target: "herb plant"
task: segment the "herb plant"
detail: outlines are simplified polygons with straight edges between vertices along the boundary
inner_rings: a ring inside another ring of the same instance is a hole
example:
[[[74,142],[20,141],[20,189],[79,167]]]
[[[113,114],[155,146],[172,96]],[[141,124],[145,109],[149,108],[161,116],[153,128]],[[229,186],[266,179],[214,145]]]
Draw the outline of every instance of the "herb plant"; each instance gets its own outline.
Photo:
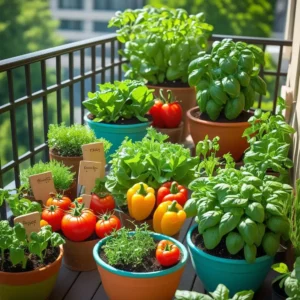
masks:
[[[296,194],[293,203],[291,207],[290,218],[290,239],[294,248],[295,253],[296,257],[300,257],[300,180],[299,178],[296,182]]]
[[[298,300],[300,297],[300,257],[298,257],[294,265],[294,270],[290,273],[287,265],[283,263],[279,263],[272,266],[272,269],[281,274],[273,281],[273,283],[279,280],[281,280],[279,284],[280,288],[284,288],[284,290],[288,297],[286,300]]]
[[[266,84],[262,78],[258,75],[260,71],[260,65],[264,65],[264,54],[261,49],[253,45],[248,45],[242,41],[236,43],[229,39],[213,42],[211,54],[207,54],[203,51],[199,53],[197,58],[190,63],[188,68],[189,76],[189,86],[196,86],[197,96],[197,102],[202,113],[206,113],[212,121],[216,121],[222,112],[229,121],[235,119],[245,110],[249,110],[253,105],[255,98],[255,93],[266,95]]]
[[[142,182],[147,182],[147,184],[157,190],[163,183],[169,181],[176,181],[185,186],[194,179],[195,173],[193,169],[196,165],[198,160],[196,157],[191,157],[189,150],[178,144],[173,144],[165,141],[169,136],[156,132],[154,128],[149,128],[147,134],[141,141],[133,142],[127,139],[123,141],[116,153],[112,155],[110,174],[107,177],[106,187],[113,195],[118,205],[122,205],[126,204],[126,194],[127,190],[137,183]]]
[[[44,172],[51,171],[55,187],[57,191],[63,191],[68,189],[71,185],[74,179],[74,173],[70,172],[70,168],[56,161],[52,160],[52,161],[45,163],[41,162],[37,163],[31,167],[25,169],[20,172],[20,177],[23,187],[26,191],[30,191],[29,176],[39,174]]]
[[[45,256],[45,250],[49,247],[57,247],[65,242],[63,239],[58,233],[53,233],[50,226],[42,227],[41,231],[37,233],[36,232],[32,232],[29,238],[26,234],[25,228],[21,223],[17,223],[13,228],[9,226],[8,221],[0,221],[0,247],[1,255],[0,268],[1,270],[4,260],[4,253],[8,251],[9,253],[9,259],[12,265],[15,266],[21,264],[22,268],[26,270],[27,259],[33,254],[38,256],[42,264]]]
[[[82,156],[82,152],[81,145],[97,142],[103,142],[104,146],[104,151],[106,152],[111,148],[111,143],[103,138],[97,139],[94,132],[89,127],[79,124],[75,124],[68,127],[64,123],[60,124],[50,124],[48,132],[48,144],[51,149],[55,151],[58,155],[62,156],[73,157],[77,157]]]
[[[141,265],[146,256],[154,249],[157,247],[147,228],[147,224],[143,223],[140,227],[136,226],[135,229],[134,234],[131,235],[129,234],[131,230],[124,227],[118,230],[111,233],[111,238],[107,240],[103,248],[109,264],[113,266],[124,265],[131,265],[135,267]]]
[[[292,187],[274,180],[277,177],[267,176],[263,179],[254,176],[252,173],[231,168],[224,169],[219,169],[217,174],[213,177],[201,177],[194,180],[188,187],[193,191],[192,198],[186,203],[185,210],[188,216],[197,216],[198,230],[199,234],[203,235],[204,244],[207,249],[214,249],[220,242],[223,237],[226,242],[226,247],[229,253],[234,255],[243,250],[246,261],[250,263],[255,262],[258,247],[262,246],[267,255],[274,256],[279,246],[280,238],[289,239],[289,221],[287,217],[291,203],[292,193]]]
[[[87,108],[94,117],[93,121],[98,122],[114,123],[121,119],[130,119],[134,117],[138,119],[141,122],[147,122],[148,120],[145,116],[154,103],[152,90],[148,89],[142,81],[128,80],[123,81],[115,81],[114,84],[108,83],[98,85],[100,90],[93,93],[89,92],[87,100],[83,101],[83,105]]]
[[[117,27],[117,37],[120,42],[125,43],[125,49],[120,53],[129,61],[129,65],[125,65],[126,76],[129,78],[137,78],[144,79],[153,84],[161,83],[171,81],[176,81],[187,82],[188,78],[188,65],[196,57],[198,52],[206,48],[208,38],[213,29],[212,25],[205,23],[205,18],[203,12],[196,15],[190,15],[183,9],[155,8],[148,6],[142,9],[130,10],[129,9],[122,12],[116,12],[116,15],[111,20],[108,27]]]
[[[175,299],[178,300],[231,300],[252,300],[255,293],[251,290],[247,291],[241,291],[237,293],[232,297],[234,298],[230,298],[229,294],[229,290],[222,284],[219,284],[214,292],[210,292],[209,295],[196,292],[192,291],[185,291],[177,290],[175,295]]]

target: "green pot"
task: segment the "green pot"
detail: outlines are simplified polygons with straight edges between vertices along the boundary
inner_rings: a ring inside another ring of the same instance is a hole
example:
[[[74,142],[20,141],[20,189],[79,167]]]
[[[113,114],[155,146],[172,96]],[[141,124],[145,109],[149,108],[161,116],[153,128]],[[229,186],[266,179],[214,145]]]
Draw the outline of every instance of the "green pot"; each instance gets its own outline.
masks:
[[[203,283],[206,290],[210,292],[214,291],[219,284],[224,284],[230,291],[231,298],[236,293],[243,290],[250,290],[257,291],[265,279],[270,269],[273,262],[273,257],[267,256],[268,255],[257,258],[254,263],[250,264],[245,260],[228,259],[222,258],[208,254],[196,247],[191,238],[193,232],[197,225],[196,226],[191,227],[187,236],[187,242],[193,266],[198,276]]]

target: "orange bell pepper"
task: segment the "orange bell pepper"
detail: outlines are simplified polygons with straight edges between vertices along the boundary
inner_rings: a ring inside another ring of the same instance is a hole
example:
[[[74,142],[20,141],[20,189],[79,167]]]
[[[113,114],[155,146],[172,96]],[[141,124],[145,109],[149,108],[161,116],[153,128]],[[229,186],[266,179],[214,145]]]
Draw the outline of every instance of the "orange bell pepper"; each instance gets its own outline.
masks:
[[[175,201],[170,201],[162,202],[157,208],[154,214],[153,223],[154,231],[160,233],[165,234],[169,236],[172,236],[179,232],[186,219],[186,214],[183,209],[181,205],[180,205]]]

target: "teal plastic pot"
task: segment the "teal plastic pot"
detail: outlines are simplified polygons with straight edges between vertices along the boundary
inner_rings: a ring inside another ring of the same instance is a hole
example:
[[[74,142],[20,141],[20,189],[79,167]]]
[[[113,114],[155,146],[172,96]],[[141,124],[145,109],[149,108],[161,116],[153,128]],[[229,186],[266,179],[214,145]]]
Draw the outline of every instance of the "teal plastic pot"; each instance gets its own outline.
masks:
[[[172,267],[164,270],[153,272],[130,272],[117,269],[104,262],[99,255],[99,251],[106,241],[112,237],[107,237],[99,241],[93,249],[94,260],[95,259],[104,289],[109,299],[118,300],[139,300],[144,299],[167,300],[172,300],[177,289],[188,258],[188,253],[184,245],[178,241],[170,237],[161,234],[151,233],[152,237],[157,241],[163,240],[170,240],[180,248],[181,254],[181,259],[179,263]],[[134,231],[129,234],[134,234]]]
[[[197,225],[191,227],[187,236],[187,242],[193,266],[198,276],[203,283],[206,290],[210,292],[214,291],[219,284],[224,284],[230,291],[230,295],[231,297],[237,292],[244,290],[250,290],[257,291],[265,279],[270,269],[273,262],[273,257],[267,256],[263,256],[256,259],[255,263],[251,264],[247,263],[246,260],[240,260],[220,258],[220,257],[209,255],[195,246],[191,239],[192,233],[197,226]]]
[[[108,154],[109,155],[113,154],[118,148],[121,144],[127,135],[133,142],[142,140],[147,132],[146,128],[150,126],[151,122],[140,123],[127,125],[120,125],[103,123],[95,122],[91,120],[85,115],[84,119],[90,128],[94,131],[97,138],[104,138],[112,143],[112,146]]]

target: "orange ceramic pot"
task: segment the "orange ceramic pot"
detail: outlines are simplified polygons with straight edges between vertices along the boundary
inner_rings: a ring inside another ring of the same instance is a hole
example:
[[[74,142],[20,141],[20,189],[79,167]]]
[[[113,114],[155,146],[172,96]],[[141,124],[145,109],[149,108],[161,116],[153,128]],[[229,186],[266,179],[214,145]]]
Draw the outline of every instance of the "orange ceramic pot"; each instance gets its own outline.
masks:
[[[181,141],[183,142],[189,134],[188,126],[186,116],[187,111],[192,108],[196,105],[196,92],[194,87],[164,87],[152,85],[147,85],[148,88],[156,90],[153,93],[156,99],[160,97],[159,92],[160,89],[163,89],[166,96],[166,90],[171,90],[176,100],[178,100],[180,103],[183,111],[182,120],[184,124],[183,133],[181,137]]]
[[[187,116],[189,127],[190,132],[195,145],[200,141],[204,139],[207,134],[210,139],[212,139],[217,136],[221,137],[219,141],[220,149],[217,156],[221,156],[220,157],[229,152],[231,153],[235,161],[240,161],[242,157],[244,152],[249,146],[246,138],[242,137],[244,130],[251,125],[247,122],[231,122],[225,123],[202,120],[193,116],[199,111],[199,107],[194,107],[187,112]]]
[[[180,281],[188,256],[185,246],[176,240],[164,235],[152,233],[152,235],[156,241],[162,240],[163,239],[170,240],[177,245],[180,249],[182,257],[180,262],[176,265],[170,268],[161,271],[145,273],[131,272],[123,271],[115,268],[107,264],[100,258],[99,253],[101,248],[110,237],[101,240],[95,247],[93,251],[94,256],[101,278],[104,289],[109,299],[114,300],[169,300],[173,299],[175,293]]]
[[[181,143],[182,141],[182,136],[184,127],[184,123],[182,121],[179,126],[176,128],[161,128],[155,127],[156,130],[161,133],[164,134],[168,135],[169,137],[166,141],[173,143]]]
[[[27,272],[16,273],[4,272],[0,272],[0,299],[7,300],[17,300],[21,299],[40,300],[46,300],[50,295],[53,289],[61,266],[63,254],[63,249],[64,248],[60,247],[60,253],[56,261],[42,268]]]

